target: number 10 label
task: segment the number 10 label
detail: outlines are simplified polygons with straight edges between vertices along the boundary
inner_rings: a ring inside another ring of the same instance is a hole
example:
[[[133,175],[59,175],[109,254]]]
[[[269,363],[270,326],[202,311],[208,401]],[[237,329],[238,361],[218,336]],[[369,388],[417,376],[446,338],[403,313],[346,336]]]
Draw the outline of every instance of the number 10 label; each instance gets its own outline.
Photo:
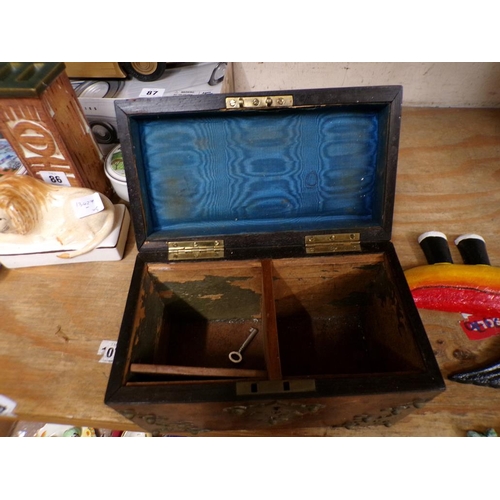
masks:
[[[99,362],[104,363],[112,363],[114,358],[115,351],[117,342],[115,341],[109,341],[103,340],[101,343],[97,354],[102,356]]]

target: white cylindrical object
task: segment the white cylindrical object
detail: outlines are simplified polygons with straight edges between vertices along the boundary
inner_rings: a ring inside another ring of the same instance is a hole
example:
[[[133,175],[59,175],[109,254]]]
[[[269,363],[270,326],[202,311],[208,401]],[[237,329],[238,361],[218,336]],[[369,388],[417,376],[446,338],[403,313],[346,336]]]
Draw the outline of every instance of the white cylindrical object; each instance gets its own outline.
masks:
[[[119,197],[129,203],[129,198],[126,177],[121,149],[120,145],[116,145],[109,153],[106,158],[105,165],[105,173],[111,183],[114,190]]]

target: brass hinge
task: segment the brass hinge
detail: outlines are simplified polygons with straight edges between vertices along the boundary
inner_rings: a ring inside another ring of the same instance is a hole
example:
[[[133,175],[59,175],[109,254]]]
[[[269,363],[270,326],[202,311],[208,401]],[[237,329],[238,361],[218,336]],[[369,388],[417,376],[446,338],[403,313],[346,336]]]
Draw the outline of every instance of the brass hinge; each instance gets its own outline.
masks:
[[[306,254],[329,253],[350,252],[361,251],[360,242],[360,233],[346,233],[344,234],[309,235],[305,237]]]
[[[280,108],[293,106],[293,96],[289,95],[281,95],[275,96],[263,96],[241,97],[226,97],[226,109],[251,108]]]
[[[169,260],[193,260],[216,259],[224,258],[224,240],[203,240],[201,241],[182,241],[168,242],[168,256]]]

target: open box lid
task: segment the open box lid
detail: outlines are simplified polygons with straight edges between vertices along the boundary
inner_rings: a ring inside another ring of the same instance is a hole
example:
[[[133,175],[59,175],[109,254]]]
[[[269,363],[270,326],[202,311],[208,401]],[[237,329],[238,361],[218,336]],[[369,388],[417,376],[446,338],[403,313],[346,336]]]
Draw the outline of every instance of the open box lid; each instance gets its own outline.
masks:
[[[388,241],[391,237],[401,114],[402,86],[376,86],[367,87],[202,95],[116,101],[115,106],[137,245],[140,251],[165,251],[165,247],[183,247],[190,242],[221,246],[228,250],[246,249],[249,254],[258,249],[303,248],[306,238],[355,239],[358,243]]]

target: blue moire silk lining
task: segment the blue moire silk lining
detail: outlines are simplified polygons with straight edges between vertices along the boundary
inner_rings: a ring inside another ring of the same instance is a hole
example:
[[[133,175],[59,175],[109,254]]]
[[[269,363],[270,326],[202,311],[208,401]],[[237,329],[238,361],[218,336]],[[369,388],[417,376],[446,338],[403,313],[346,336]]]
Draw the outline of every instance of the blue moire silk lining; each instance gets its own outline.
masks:
[[[339,227],[370,226],[380,217],[384,168],[383,136],[386,119],[382,108],[350,112],[342,108],[312,108],[297,112],[292,110],[236,113],[203,113],[187,115],[173,115],[159,119],[140,119],[138,123],[142,163],[139,164],[143,202],[147,204],[148,224],[151,233],[159,232],[166,237],[187,237],[334,229]]]

